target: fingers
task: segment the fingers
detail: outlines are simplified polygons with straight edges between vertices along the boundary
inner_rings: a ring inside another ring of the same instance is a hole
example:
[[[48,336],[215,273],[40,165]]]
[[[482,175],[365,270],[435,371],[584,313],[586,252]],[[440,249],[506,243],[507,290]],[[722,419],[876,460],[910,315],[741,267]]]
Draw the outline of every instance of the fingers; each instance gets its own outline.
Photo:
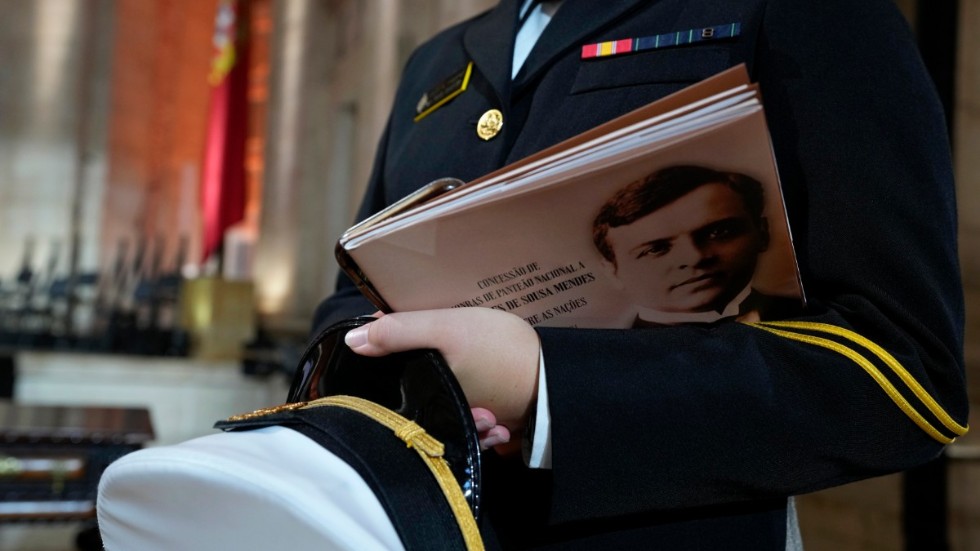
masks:
[[[471,412],[473,416],[479,437],[479,443],[482,450],[486,450],[499,445],[508,443],[511,438],[510,430],[505,427],[496,423],[496,418],[492,412],[483,408],[471,408]]]
[[[509,429],[508,429],[502,425],[496,425],[480,436],[480,447],[484,450],[510,442],[511,436]]]
[[[492,412],[484,408],[471,408],[471,413],[474,419],[476,429],[478,433],[484,433],[497,425],[496,418]]]
[[[537,334],[529,324],[515,315],[494,309],[474,307],[466,308],[405,312],[383,315],[375,321],[349,331],[345,336],[345,342],[352,351],[360,355],[375,356],[420,349],[434,349],[440,352],[451,369],[471,405],[493,411],[494,423],[515,429],[523,426],[537,393],[538,362],[540,346]]]

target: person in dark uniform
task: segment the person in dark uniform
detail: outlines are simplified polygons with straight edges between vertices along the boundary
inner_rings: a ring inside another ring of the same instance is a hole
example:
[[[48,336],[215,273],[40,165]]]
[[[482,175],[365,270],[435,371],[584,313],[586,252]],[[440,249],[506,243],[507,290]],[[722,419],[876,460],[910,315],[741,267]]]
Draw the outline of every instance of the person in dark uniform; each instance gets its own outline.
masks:
[[[489,546],[507,549],[799,549],[791,496],[907,468],[929,461],[966,429],[967,408],[962,357],[963,304],[957,257],[954,185],[943,113],[906,23],[890,0],[658,0],[571,0],[537,3],[503,0],[489,12],[449,28],[418,48],[407,62],[358,218],[363,219],[429,182],[448,175],[468,181],[742,62],[762,92],[807,301],[804,312],[782,322],[693,324],[650,329],[604,330],[532,327],[509,313],[483,308],[391,313],[346,336],[353,351],[372,356],[413,348],[439,348],[459,378],[490,451],[485,456],[485,538]],[[317,308],[316,327],[374,310],[343,276],[335,292]],[[507,453],[523,434],[529,458]]]

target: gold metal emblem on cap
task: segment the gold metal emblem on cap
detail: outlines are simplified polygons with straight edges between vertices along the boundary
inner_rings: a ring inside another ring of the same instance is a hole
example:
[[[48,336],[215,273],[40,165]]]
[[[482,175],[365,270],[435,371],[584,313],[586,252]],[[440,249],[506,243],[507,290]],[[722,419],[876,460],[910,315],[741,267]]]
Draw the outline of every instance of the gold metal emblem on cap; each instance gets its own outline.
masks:
[[[305,401],[301,402],[288,403],[259,409],[250,412],[230,416],[227,420],[233,422],[255,419],[261,417],[295,409],[299,409],[307,406],[309,402]]]
[[[484,140],[490,140],[498,134],[502,128],[503,124],[503,117],[502,112],[496,109],[490,109],[481,116],[477,124],[477,135]]]

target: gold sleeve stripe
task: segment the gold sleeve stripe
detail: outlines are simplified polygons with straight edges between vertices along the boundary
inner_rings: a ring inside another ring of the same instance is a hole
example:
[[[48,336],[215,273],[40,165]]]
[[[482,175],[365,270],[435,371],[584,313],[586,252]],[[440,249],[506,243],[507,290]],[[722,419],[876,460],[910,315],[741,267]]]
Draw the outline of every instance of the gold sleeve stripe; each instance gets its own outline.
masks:
[[[761,324],[771,327],[794,328],[828,333],[844,338],[862,346],[874,354],[892,370],[909,388],[913,393],[946,428],[957,435],[963,435],[968,431],[968,427],[962,426],[955,421],[915,379],[902,364],[887,351],[872,341],[855,332],[834,325],[822,323],[786,321],[782,322],[761,322]]]
[[[868,373],[905,415],[909,417],[915,424],[932,438],[940,443],[949,444],[955,440],[942,434],[920,415],[876,367],[864,357],[853,350],[834,341],[819,337],[787,331],[765,326],[759,323],[751,323],[750,325],[782,337],[822,347],[838,353],[852,360]]]
[[[456,519],[468,551],[482,551],[484,547],[475,519],[471,512],[462,491],[453,475],[447,462],[443,458],[444,446],[417,424],[395,412],[368,400],[352,396],[331,396],[311,401],[302,405],[302,409],[326,406],[342,407],[356,411],[391,429],[408,447],[416,450],[434,476],[447,500]]]

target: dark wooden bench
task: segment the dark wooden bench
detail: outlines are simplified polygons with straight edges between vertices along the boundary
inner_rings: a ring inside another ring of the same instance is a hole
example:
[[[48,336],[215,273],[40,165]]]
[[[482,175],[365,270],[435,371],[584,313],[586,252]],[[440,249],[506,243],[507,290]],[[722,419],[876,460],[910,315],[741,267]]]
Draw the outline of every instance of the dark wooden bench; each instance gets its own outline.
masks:
[[[37,521],[71,521],[95,518],[95,504],[99,479],[106,467],[117,458],[142,447],[155,437],[147,408],[136,408],[26,405],[7,400],[0,400],[0,522]]]

